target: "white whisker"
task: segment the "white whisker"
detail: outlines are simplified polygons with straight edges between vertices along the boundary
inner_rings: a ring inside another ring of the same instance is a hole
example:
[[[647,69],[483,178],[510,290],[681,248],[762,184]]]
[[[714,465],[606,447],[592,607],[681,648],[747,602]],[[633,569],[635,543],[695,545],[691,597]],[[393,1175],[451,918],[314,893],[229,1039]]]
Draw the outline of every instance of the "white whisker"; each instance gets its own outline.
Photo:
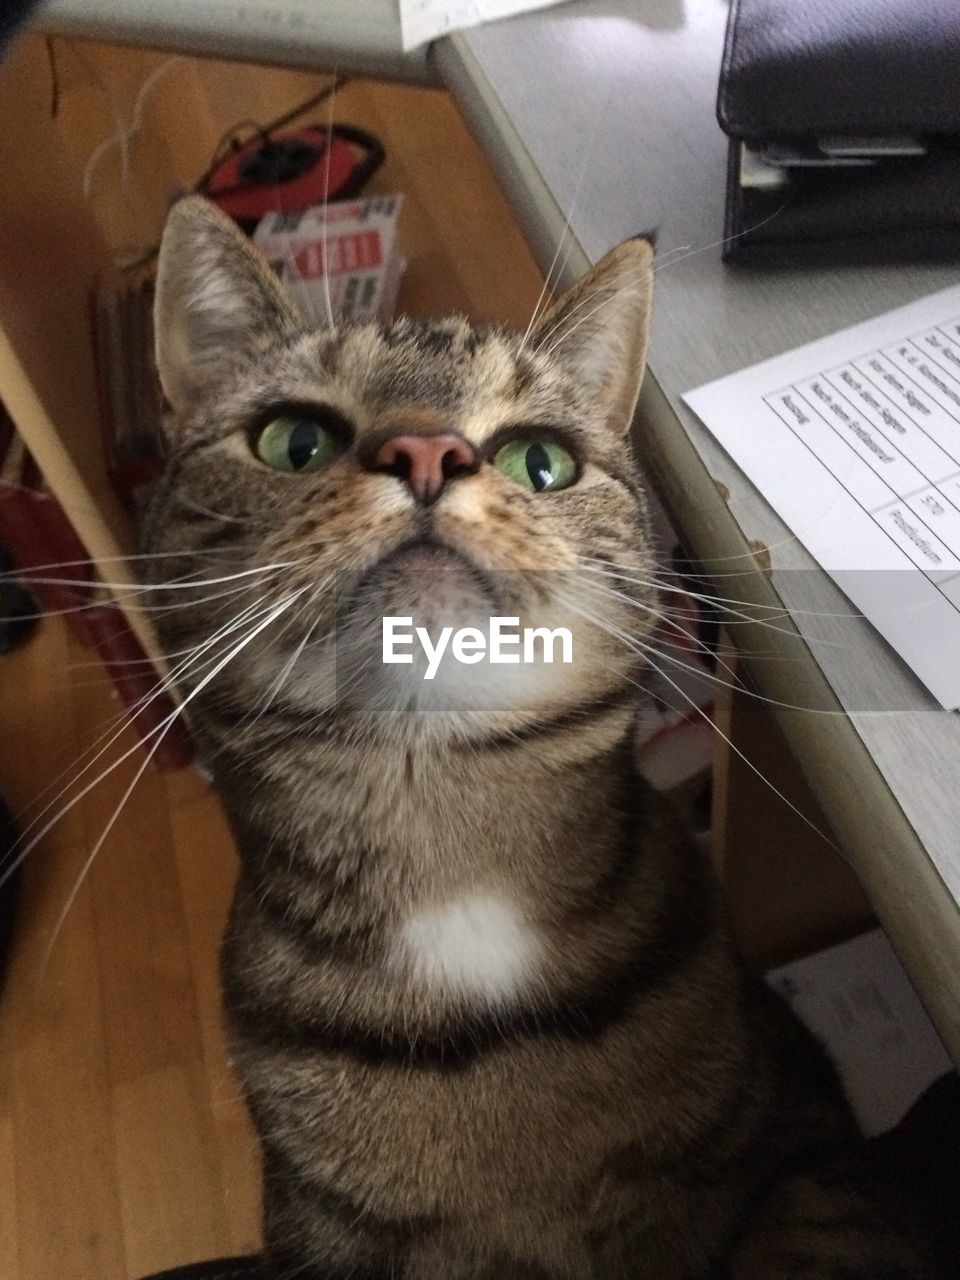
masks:
[[[75,797],[46,824],[25,850],[19,850],[24,840],[54,805],[66,795],[70,789],[113,745],[133,722],[135,716],[143,711],[157,699],[173,689],[177,680],[212,647],[256,616],[256,610],[265,597],[261,597],[192,651],[190,657],[157,683],[152,690],[121,715],[119,728],[115,728],[116,720],[80,757],[80,761],[97,747],[106,736],[110,738],[69,782],[37,813],[21,833],[17,843],[7,853],[5,860],[13,864],[0,874],[0,887],[13,872],[30,850],[87,791]],[[72,761],[35,799],[35,803],[69,771],[75,769],[79,761]]]
[[[230,662],[267,627],[299,598],[309,588],[303,587],[270,610],[267,617],[255,626],[224,658],[220,659],[210,672],[187,694],[182,703],[157,726],[112,764],[106,772],[111,772],[152,737],[156,736],[156,741],[139,767],[86,860],[74,886],[54,927],[40,967],[42,977],[60,931],[93,862],[102,847],[133,790],[175,721],[183,714],[187,706],[210,682]],[[71,807],[107,775],[102,774],[88,785],[70,805]],[[30,850],[49,828],[45,828],[20,854],[20,861],[29,854]]]

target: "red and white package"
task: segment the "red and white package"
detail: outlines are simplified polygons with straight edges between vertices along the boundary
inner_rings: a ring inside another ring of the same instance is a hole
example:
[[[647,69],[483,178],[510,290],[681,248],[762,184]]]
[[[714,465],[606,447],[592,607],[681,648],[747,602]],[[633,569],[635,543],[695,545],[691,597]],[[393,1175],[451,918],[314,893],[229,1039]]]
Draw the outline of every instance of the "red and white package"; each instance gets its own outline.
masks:
[[[272,212],[260,221],[252,238],[293,298],[309,317],[322,321],[327,318],[328,301],[335,320],[391,320],[405,263],[396,246],[396,227],[403,202],[402,194],[334,202],[291,213]]]

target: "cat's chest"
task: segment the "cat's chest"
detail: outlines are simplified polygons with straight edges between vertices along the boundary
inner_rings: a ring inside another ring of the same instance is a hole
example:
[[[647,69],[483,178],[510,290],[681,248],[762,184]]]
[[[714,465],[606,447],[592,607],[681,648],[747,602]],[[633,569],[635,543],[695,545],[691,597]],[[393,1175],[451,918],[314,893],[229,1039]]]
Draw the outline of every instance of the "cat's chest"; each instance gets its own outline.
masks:
[[[428,1002],[454,1000],[495,1008],[518,997],[541,976],[548,945],[528,883],[519,870],[528,860],[515,847],[524,827],[510,816],[509,806],[481,783],[449,775],[426,784],[415,770],[343,775],[335,785],[311,771],[286,792],[274,813],[271,833],[268,816],[261,813],[250,896],[262,912],[277,905],[266,940],[271,943],[295,921],[303,937],[329,942],[331,960],[341,939],[361,939],[371,981],[387,990],[410,991]]]

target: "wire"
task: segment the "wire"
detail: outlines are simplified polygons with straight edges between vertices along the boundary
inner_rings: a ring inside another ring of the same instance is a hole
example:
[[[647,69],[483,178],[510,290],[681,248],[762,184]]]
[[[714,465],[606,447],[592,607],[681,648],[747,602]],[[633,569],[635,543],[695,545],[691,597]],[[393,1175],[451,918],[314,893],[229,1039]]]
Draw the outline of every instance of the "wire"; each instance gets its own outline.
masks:
[[[45,45],[48,59],[50,76],[50,118],[55,121],[58,117],[61,97],[61,88],[57,55],[53,36],[46,36]]]
[[[143,83],[137,95],[129,122],[125,124],[120,120],[116,131],[97,146],[91,154],[84,169],[82,184],[83,194],[88,200],[91,194],[93,178],[101,161],[114,146],[119,146],[123,157],[123,189],[125,194],[129,195],[129,144],[142,127],[144,110],[148,97],[162,78],[175,66],[187,60],[180,54],[167,59],[152,71]]]
[[[271,134],[325,101],[349,82],[349,77],[335,76],[332,81],[317,92],[266,124],[261,124],[251,120],[244,120],[232,126],[222,135],[214,150],[213,157],[201,176],[194,185],[193,190],[201,194],[206,193],[210,181],[223,159],[223,149],[234,134],[244,127],[251,126],[265,142]]]
[[[207,194],[210,181],[226,154],[244,144],[238,142],[235,135],[246,128],[266,141],[272,133],[319,105],[349,82],[350,77],[336,76],[327,85],[266,124],[250,119],[243,119],[230,126],[217,141],[210,161],[191,189],[198,194]],[[114,144],[121,147],[123,191],[129,196],[129,141],[142,126],[143,109],[147,98],[161,77],[175,64],[186,59],[178,55],[171,58],[154,70],[139,90],[129,125],[124,124],[115,108],[116,132],[98,146],[88,160],[83,179],[84,194],[89,200],[94,172],[106,153]],[[154,242],[137,255],[117,264],[124,271],[137,269],[153,259],[159,251],[159,242]],[[100,82],[111,103],[112,98]]]
[[[222,162],[226,159],[229,152],[246,144],[236,136],[243,130],[250,130],[253,136],[258,136],[266,142],[267,135],[263,125],[259,122],[252,119],[244,119],[231,126],[222,134],[213,151],[213,157],[202,179],[198,180],[193,189],[198,191],[202,183],[206,183]]]

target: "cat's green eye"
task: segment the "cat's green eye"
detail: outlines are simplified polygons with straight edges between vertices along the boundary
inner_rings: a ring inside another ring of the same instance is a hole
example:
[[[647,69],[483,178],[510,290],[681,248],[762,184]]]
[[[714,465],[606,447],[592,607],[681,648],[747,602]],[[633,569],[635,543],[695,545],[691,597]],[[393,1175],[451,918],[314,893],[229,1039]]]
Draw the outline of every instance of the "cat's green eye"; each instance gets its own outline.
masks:
[[[266,464],[277,470],[292,472],[315,471],[334,461],[345,450],[345,441],[342,433],[315,419],[291,415],[276,417],[261,430],[255,442],[256,455]]]
[[[577,475],[577,465],[569,451],[553,440],[533,437],[519,437],[504,445],[493,458],[494,465],[515,482],[534,492],[563,489],[573,483]]]

